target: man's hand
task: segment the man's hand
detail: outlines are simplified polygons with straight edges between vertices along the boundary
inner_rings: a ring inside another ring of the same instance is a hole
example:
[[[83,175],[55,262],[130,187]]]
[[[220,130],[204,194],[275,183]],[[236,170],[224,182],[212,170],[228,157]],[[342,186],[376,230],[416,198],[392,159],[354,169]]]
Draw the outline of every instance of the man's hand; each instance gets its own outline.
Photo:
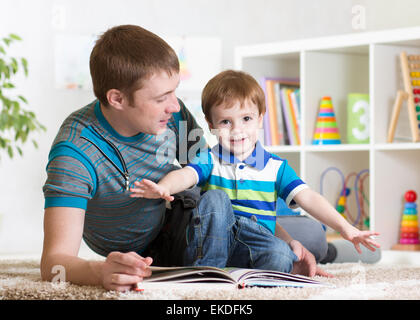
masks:
[[[297,274],[305,275],[306,276],[313,277],[317,275],[327,277],[332,277],[334,276],[323,270],[317,266],[315,257],[299,242],[293,239],[290,244],[293,251],[297,256],[299,260],[295,262],[293,266],[292,273]]]
[[[119,291],[127,291],[131,289],[133,285],[143,280],[143,278],[151,276],[151,271],[149,267],[152,263],[152,258],[148,257],[144,258],[134,252],[125,253],[117,252],[111,252],[107,257],[102,268],[102,284],[105,289]]]

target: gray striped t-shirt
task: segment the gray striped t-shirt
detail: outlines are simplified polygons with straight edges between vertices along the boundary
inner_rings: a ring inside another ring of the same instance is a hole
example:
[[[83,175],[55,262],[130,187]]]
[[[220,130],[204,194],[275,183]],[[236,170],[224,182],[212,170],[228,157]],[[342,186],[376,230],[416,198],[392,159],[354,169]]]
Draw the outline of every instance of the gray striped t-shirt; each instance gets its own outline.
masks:
[[[104,256],[113,251],[127,252],[132,251],[141,253],[160,231],[163,223],[165,208],[164,200],[156,199],[130,198],[127,188],[132,187],[134,182],[146,178],[156,182],[169,172],[177,168],[173,161],[177,159],[181,164],[186,163],[185,153],[194,149],[198,151],[205,144],[204,139],[199,140],[188,139],[188,133],[192,131],[199,132],[202,139],[202,131],[183,103],[179,100],[181,108],[179,112],[174,114],[165,133],[157,136],[140,133],[132,137],[123,137],[112,128],[103,115],[98,100],[72,113],[63,123],[52,145],[47,166],[47,179],[43,187],[45,199],[45,207],[72,207],[85,209],[85,217],[83,237],[86,243],[96,252]]]

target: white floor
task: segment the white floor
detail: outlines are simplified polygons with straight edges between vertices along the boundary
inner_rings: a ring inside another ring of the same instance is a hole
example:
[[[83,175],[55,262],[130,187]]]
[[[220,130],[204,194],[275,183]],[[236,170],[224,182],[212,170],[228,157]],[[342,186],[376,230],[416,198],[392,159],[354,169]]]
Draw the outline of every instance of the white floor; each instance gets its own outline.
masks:
[[[378,264],[395,265],[407,265],[420,266],[420,251],[403,251],[387,250],[383,250],[382,252],[381,259]]]

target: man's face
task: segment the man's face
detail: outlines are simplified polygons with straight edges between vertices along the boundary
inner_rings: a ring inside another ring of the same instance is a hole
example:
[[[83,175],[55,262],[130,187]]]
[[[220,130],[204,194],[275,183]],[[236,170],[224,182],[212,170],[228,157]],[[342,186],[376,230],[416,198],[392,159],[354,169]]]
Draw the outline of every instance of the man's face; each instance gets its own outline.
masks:
[[[167,124],[173,113],[178,112],[180,108],[175,92],[181,78],[177,72],[170,75],[164,71],[152,75],[149,79],[144,80],[142,88],[134,92],[131,105],[128,101],[125,110],[126,130],[134,135],[140,132],[148,134],[157,135],[163,133],[167,128]]]

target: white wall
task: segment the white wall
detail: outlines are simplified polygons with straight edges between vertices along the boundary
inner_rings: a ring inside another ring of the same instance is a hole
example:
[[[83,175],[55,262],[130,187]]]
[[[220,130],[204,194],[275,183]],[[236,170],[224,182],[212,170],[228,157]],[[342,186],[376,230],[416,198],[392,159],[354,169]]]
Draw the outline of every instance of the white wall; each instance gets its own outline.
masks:
[[[31,109],[35,111],[39,119],[49,130],[45,133],[34,135],[39,144],[39,150],[28,144],[24,149],[24,157],[7,158],[5,153],[1,153],[0,168],[0,253],[25,252],[40,252],[42,247],[43,194],[41,189],[46,177],[45,168],[50,145],[63,119],[71,112],[93,100],[92,92],[54,89],[54,56],[53,37],[57,33],[86,35],[101,33],[111,26],[122,24],[138,24],[162,36],[209,36],[222,38],[222,68],[233,68],[233,49],[237,45],[315,37],[337,34],[413,26],[417,24],[420,2],[416,0],[362,0],[358,1],[346,0],[209,0],[121,0],[117,2],[113,0],[0,0],[0,38],[12,32],[20,35],[25,41],[13,46],[13,54],[26,57],[29,62],[30,77],[17,79],[19,90],[30,102]],[[366,27],[362,30],[355,30],[352,26],[352,8],[356,5],[362,5],[366,10]],[[62,29],[52,28],[52,9],[58,5],[65,9],[65,24]]]

